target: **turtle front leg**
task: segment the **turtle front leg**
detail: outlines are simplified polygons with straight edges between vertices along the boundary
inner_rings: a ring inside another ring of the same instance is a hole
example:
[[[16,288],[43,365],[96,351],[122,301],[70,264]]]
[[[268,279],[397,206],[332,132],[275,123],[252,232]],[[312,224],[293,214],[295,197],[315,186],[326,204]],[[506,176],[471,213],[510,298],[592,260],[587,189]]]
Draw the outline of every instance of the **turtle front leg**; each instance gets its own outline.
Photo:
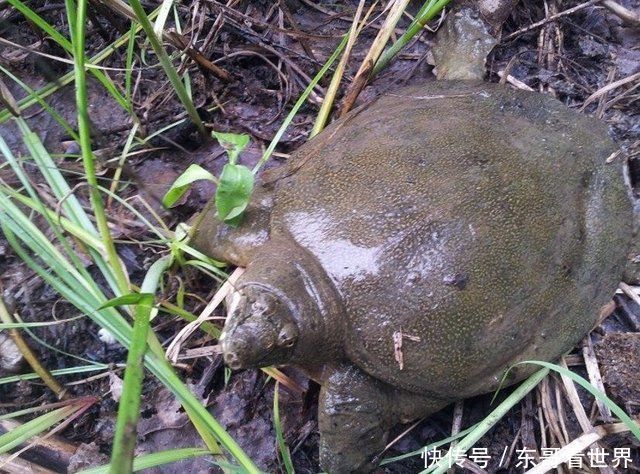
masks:
[[[388,396],[382,383],[376,380],[353,365],[344,365],[333,371],[324,383],[320,393],[318,420],[320,433],[320,465],[323,470],[331,474],[355,472],[368,472],[374,468],[373,459],[385,446],[387,431],[391,425],[392,420],[388,411]]]
[[[378,460],[374,458],[385,448],[389,429],[397,422],[405,422],[432,414],[447,405],[450,401],[433,399],[402,390],[395,389],[372,377],[353,365],[345,364],[333,370],[323,384],[320,394],[318,419],[320,432],[320,464],[322,469],[330,474],[347,473],[365,473],[374,470]]]

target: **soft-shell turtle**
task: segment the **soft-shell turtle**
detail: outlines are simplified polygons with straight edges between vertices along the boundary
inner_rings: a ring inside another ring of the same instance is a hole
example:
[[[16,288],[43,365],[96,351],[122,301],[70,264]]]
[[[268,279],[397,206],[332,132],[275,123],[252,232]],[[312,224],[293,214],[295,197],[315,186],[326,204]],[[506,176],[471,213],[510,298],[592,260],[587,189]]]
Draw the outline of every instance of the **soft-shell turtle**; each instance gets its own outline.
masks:
[[[370,469],[372,458],[383,449],[387,430],[395,423],[423,417],[458,399],[495,390],[508,366],[525,359],[553,360],[572,347],[590,330],[619,281],[631,232],[631,209],[619,162],[605,162],[616,149],[602,122],[574,112],[549,96],[476,81],[441,81],[400,89],[341,119],[296,151],[286,166],[263,178],[240,227],[232,228],[206,213],[195,236],[195,244],[213,257],[247,267],[228,303],[228,316],[221,339],[225,362],[233,369],[293,363],[306,369],[322,384],[319,406],[320,464],[328,472],[351,472]],[[521,380],[535,368],[521,365],[511,372],[510,383]]]

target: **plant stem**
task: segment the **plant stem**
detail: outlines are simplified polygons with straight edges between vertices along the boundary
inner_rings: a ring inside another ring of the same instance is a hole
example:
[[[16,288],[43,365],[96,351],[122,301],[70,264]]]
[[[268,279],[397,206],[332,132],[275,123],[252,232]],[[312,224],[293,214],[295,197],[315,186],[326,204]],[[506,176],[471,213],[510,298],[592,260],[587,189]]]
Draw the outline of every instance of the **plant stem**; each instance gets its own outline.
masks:
[[[62,386],[40,362],[35,354],[28,345],[20,333],[17,329],[8,329],[9,334],[27,362],[35,372],[43,381],[56,395],[60,399],[67,399],[67,389]],[[0,321],[6,324],[10,324],[14,322],[1,296],[0,298]]]
[[[75,76],[75,71],[71,71],[52,82],[47,84],[41,88],[19,100],[18,105],[20,111],[24,110],[37,103],[72,82]],[[90,58],[90,64],[95,66],[115,52],[121,46],[126,43],[140,30],[140,26],[136,25],[129,31],[99,52]],[[6,108],[0,111],[0,124],[4,123],[13,116]],[[157,9],[148,16],[151,20],[158,12],[158,11]]]
[[[88,103],[86,82],[85,59],[84,49],[87,0],[78,0],[76,16],[71,9],[67,11],[71,20],[75,17],[75,29],[72,21],[70,25],[72,32],[72,41],[74,49],[74,68],[76,87],[76,103],[78,119],[78,133],[80,140],[81,152],[87,181],[90,187],[90,198],[96,221],[106,252],[106,258],[117,285],[121,294],[127,294],[129,290],[129,281],[118,256],[115,247],[109,228],[101,196],[98,187],[94,158],[91,147],[90,128],[90,120],[88,114]],[[67,0],[67,7],[72,6],[73,1]]]
[[[374,76],[378,74],[405,45],[409,43],[418,32],[423,28],[425,24],[438,14],[451,0],[428,0],[419,11],[415,19],[407,29],[405,33],[387,50],[383,53],[376,63],[374,67],[371,75]]]
[[[460,441],[458,445],[447,453],[434,468],[425,470],[420,474],[425,474],[428,472],[432,474],[442,474],[448,470],[456,461],[456,457],[452,451],[461,455],[465,453],[487,432],[517,403],[528,393],[532,390],[546,377],[549,372],[547,367],[537,371],[530,376],[512,393],[482,421],[478,423],[474,429]]]
[[[112,454],[109,471],[113,474],[132,472],[134,453],[137,437],[137,425],[140,414],[140,407],[142,387],[142,383],[144,376],[144,356],[147,349],[147,338],[150,322],[150,316],[153,305],[153,294],[145,294],[135,308],[135,318],[132,336],[132,342],[129,348],[123,386],[123,391],[119,402],[116,427],[116,432],[114,437]]]
[[[153,27],[139,0],[130,0],[130,5],[134,12],[138,21],[145,32],[153,49],[159,60],[168,78],[191,119],[202,135],[206,137],[207,132],[187,91],[162,44],[154,32]]]
[[[269,146],[252,171],[255,175],[266,162],[274,151],[282,136],[302,105],[303,105],[313,89],[331,66],[345,47],[347,43],[349,35],[345,34],[337,47],[320,70],[305,89],[293,107],[276,133]]]
[[[312,130],[310,133],[309,138],[313,137],[323,130],[327,121],[337,93],[348,60],[353,46],[361,28],[357,28],[359,23],[364,4],[364,0],[360,0],[359,4],[357,9],[350,29],[348,35],[348,40],[342,56],[334,73],[330,84],[328,88],[324,99],[322,103]],[[366,23],[366,19],[362,23]]]

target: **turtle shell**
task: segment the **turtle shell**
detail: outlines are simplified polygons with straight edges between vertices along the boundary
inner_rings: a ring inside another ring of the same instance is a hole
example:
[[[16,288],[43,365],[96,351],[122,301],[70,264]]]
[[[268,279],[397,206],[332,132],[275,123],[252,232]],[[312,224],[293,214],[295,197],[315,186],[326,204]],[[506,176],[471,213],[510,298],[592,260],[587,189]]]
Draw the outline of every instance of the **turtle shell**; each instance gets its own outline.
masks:
[[[509,365],[523,359],[553,360],[572,347],[593,327],[600,309],[610,298],[619,281],[631,232],[631,207],[619,162],[607,163],[607,158],[617,149],[602,122],[573,111],[549,96],[481,82],[438,82],[393,92],[336,122],[297,151],[277,185],[270,229],[272,238],[291,239],[317,259],[342,298],[346,311],[345,353],[352,362],[381,381],[434,397],[463,397],[491,390]]]

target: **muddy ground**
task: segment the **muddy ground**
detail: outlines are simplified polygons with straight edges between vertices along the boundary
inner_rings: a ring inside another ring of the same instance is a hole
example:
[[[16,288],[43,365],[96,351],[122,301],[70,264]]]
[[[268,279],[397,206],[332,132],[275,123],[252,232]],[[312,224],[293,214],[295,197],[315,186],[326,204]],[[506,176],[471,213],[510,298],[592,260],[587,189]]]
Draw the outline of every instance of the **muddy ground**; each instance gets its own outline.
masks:
[[[183,29],[200,53],[230,74],[227,81],[184,55],[181,70],[189,69],[194,101],[211,129],[250,134],[252,143],[240,162],[254,165],[311,77],[315,75],[349,27],[357,2],[292,0],[280,2],[197,2],[178,6]],[[501,30],[501,40],[487,60],[487,80],[497,82],[502,70],[536,90],[551,94],[572,108],[581,109],[586,100],[606,85],[632,76],[640,71],[640,27],[625,23],[608,9],[593,4],[524,32],[531,25],[584,2],[549,0],[545,2],[521,2]],[[277,451],[272,415],[273,385],[261,371],[234,373],[225,386],[225,373],[219,355],[181,361],[179,369],[196,393],[259,466],[268,472],[284,472]],[[138,196],[152,204],[170,228],[190,218],[215,192],[211,184],[196,185],[180,206],[170,212],[160,208],[159,199],[173,179],[194,162],[218,175],[225,160],[224,150],[214,141],[203,141],[186,121],[158,135],[128,161],[119,194],[139,204]],[[617,295],[615,310],[584,344],[594,348],[609,395],[632,415],[640,415],[640,307],[627,296]],[[493,456],[487,472],[519,472],[517,450],[527,446],[540,452],[545,442],[540,433],[543,401],[553,399],[549,409],[559,414],[570,441],[582,432],[557,378],[553,377],[528,397],[477,444]],[[94,380],[80,374],[59,379],[64,383],[81,382],[68,387],[74,396],[95,395],[100,401],[60,436],[80,447],[70,470],[109,459],[117,405],[111,394],[112,383],[123,373],[117,369]],[[121,347],[100,341],[97,328],[87,317],[68,324],[34,329],[28,340],[45,367],[51,370],[80,364],[73,356],[111,364],[123,363],[127,354]],[[7,242],[0,235],[0,281],[6,298],[25,321],[45,321],[76,316],[77,312],[17,259]],[[317,385],[290,367],[284,371],[305,390],[279,390],[285,435],[297,473],[318,472]],[[171,396],[150,376],[145,382],[138,450],[145,452],[202,444]],[[136,53],[133,97],[143,136],[148,136],[186,115],[148,48],[144,57]],[[640,83],[636,78],[590,100],[584,111],[604,119],[631,163],[632,179],[640,174]],[[100,177],[107,185],[132,122],[97,84],[89,84],[94,143],[102,162]],[[434,79],[428,53],[434,35],[427,30],[361,93],[358,104],[402,84]],[[131,213],[113,201],[109,208],[121,254],[133,281],[139,281],[163,248],[145,243],[148,234]],[[0,47],[0,63],[36,89],[68,72],[69,65],[3,43]],[[47,113],[34,106],[24,114],[73,184],[81,170],[77,147]],[[390,439],[401,436],[382,457],[404,454],[452,434],[453,406],[415,425],[397,426]],[[0,11],[0,37],[42,53],[63,56],[59,47],[5,3]],[[184,305],[197,315],[217,288],[216,281],[197,273],[175,270],[169,274],[162,296],[174,302],[181,281],[189,288]],[[280,142],[270,166],[277,164],[306,140],[328,81],[324,80],[298,114]],[[103,4],[90,4],[89,50],[96,53],[128,30],[128,23]],[[0,385],[0,410],[5,413],[56,400],[39,381]],[[357,42],[340,92],[344,93],[376,33],[381,6]],[[460,404],[462,428],[482,419],[491,410],[491,396],[481,396]],[[627,434],[609,436],[601,443],[609,449],[631,447],[632,465],[617,472],[640,471],[639,443]],[[38,1],[29,4],[47,20],[66,32],[64,4]],[[67,86],[49,98],[49,104],[75,124],[74,92]],[[167,345],[185,323],[161,314],[154,330]],[[117,84],[124,82],[125,49],[116,50],[104,63]],[[167,466],[162,472],[217,471],[208,458]],[[419,472],[425,461],[417,456],[381,468],[381,472]],[[19,133],[6,122],[0,132],[14,152],[24,152]],[[602,422],[591,398],[579,393],[593,424]],[[215,344],[201,333],[191,338],[182,350]],[[580,347],[570,359],[578,372],[585,376]],[[619,0],[621,5],[640,13],[638,0]],[[0,179],[12,185],[17,181],[0,166]],[[25,94],[8,79],[2,78],[17,98]],[[37,183],[38,175],[26,162],[25,166]],[[68,468],[65,461],[52,467],[59,471]],[[398,28],[409,24],[405,17]]]

